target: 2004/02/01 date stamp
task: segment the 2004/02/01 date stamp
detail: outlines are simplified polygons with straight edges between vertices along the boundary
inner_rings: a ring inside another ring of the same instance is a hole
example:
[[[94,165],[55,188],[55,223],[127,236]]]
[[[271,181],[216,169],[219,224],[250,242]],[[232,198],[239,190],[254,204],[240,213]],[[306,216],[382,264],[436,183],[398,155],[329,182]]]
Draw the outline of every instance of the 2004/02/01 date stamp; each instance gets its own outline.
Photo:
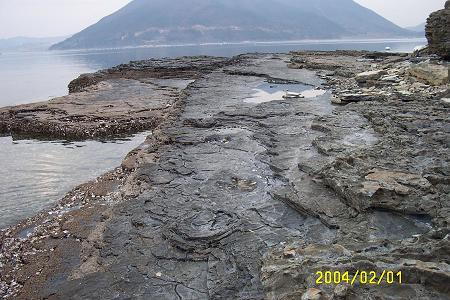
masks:
[[[317,271],[315,279],[317,285],[328,285],[332,284],[337,285],[343,283],[354,285],[356,284],[367,285],[396,284],[402,284],[402,272],[400,271],[397,272],[384,270],[381,273],[373,271],[366,271],[356,270],[353,274],[348,271],[343,272],[339,271]]]

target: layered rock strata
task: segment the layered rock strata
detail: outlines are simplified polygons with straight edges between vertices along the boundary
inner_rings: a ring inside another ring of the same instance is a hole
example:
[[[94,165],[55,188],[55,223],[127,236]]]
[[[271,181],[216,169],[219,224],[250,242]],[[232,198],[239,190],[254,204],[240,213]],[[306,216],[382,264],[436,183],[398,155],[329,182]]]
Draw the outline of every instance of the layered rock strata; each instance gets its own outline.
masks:
[[[139,82],[176,86],[178,97],[147,141],[127,157],[120,168],[98,180],[76,189],[54,208],[5,231],[1,234],[0,295],[6,298],[29,299],[101,299],[124,298],[149,299],[366,299],[370,296],[382,299],[446,299],[450,298],[449,282],[450,151],[449,104],[443,100],[449,89],[449,84],[427,85],[408,71],[418,63],[427,63],[427,58],[417,60],[402,55],[361,52],[300,52],[288,54],[242,55],[216,64],[216,58],[206,58],[196,67],[178,72],[159,70],[171,77],[162,79],[152,71],[138,70]],[[314,276],[317,270],[366,271],[402,271],[405,277],[402,285],[316,285]],[[278,93],[287,84],[317,96],[297,99],[257,100],[262,85]],[[137,80],[116,74],[83,85],[82,89],[68,97],[87,96],[95,92],[89,89],[115,81]],[[160,106],[167,105],[166,98],[153,97],[153,89],[145,89],[143,94]],[[324,88],[324,93],[311,93]]]
[[[445,8],[441,10],[435,12],[431,14],[427,20],[426,29],[426,35],[428,43],[429,52],[438,55],[444,59],[450,60],[450,1],[447,0],[445,4]]]

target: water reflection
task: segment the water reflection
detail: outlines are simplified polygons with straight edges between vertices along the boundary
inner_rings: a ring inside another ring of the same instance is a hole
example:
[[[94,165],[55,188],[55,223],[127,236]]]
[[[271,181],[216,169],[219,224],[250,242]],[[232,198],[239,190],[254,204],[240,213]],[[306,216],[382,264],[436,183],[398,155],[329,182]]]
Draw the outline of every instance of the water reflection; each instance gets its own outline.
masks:
[[[3,228],[25,218],[33,215],[37,212],[51,206],[73,188],[119,166],[122,160],[128,152],[143,142],[149,133],[141,133],[126,139],[100,142],[92,141],[70,143],[58,141],[54,142],[27,140],[13,141],[11,137],[0,137],[0,197],[0,228]]]
[[[312,89],[301,92],[301,96],[304,98],[315,98],[323,95],[326,94],[327,91],[322,89]]]
[[[250,98],[244,99],[244,103],[250,103],[257,104],[267,102],[280,100],[284,100],[282,96],[285,96],[287,91],[300,94],[309,88],[308,86],[301,84],[280,84],[262,83],[253,89],[253,93]]]

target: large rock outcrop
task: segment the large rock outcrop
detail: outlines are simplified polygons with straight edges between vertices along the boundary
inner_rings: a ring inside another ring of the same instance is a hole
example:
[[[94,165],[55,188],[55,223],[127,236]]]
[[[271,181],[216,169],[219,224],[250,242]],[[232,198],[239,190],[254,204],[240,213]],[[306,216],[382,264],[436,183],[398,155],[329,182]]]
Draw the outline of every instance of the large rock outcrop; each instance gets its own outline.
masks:
[[[435,12],[431,14],[427,21],[426,30],[426,36],[428,41],[430,53],[436,54],[447,60],[450,60],[450,0],[446,0],[445,9],[440,10]]]

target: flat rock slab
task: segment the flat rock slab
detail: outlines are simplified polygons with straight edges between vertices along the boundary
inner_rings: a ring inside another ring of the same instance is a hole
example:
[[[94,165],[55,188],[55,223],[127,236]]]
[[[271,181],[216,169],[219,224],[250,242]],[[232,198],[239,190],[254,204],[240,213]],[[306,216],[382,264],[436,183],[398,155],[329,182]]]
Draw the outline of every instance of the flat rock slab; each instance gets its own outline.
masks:
[[[450,65],[443,65],[428,63],[420,63],[415,65],[411,66],[409,73],[413,76],[428,84],[437,86],[445,84],[449,82],[449,75]]]
[[[140,81],[130,79],[107,79],[85,89],[84,91],[53,99],[49,101],[0,109],[0,120],[2,131],[16,136],[21,135],[34,136],[57,139],[75,139],[104,138],[116,135],[133,133],[154,128],[159,124],[171,108],[180,97],[182,90],[188,86],[189,80],[170,80],[156,79],[153,84],[151,77]]]

